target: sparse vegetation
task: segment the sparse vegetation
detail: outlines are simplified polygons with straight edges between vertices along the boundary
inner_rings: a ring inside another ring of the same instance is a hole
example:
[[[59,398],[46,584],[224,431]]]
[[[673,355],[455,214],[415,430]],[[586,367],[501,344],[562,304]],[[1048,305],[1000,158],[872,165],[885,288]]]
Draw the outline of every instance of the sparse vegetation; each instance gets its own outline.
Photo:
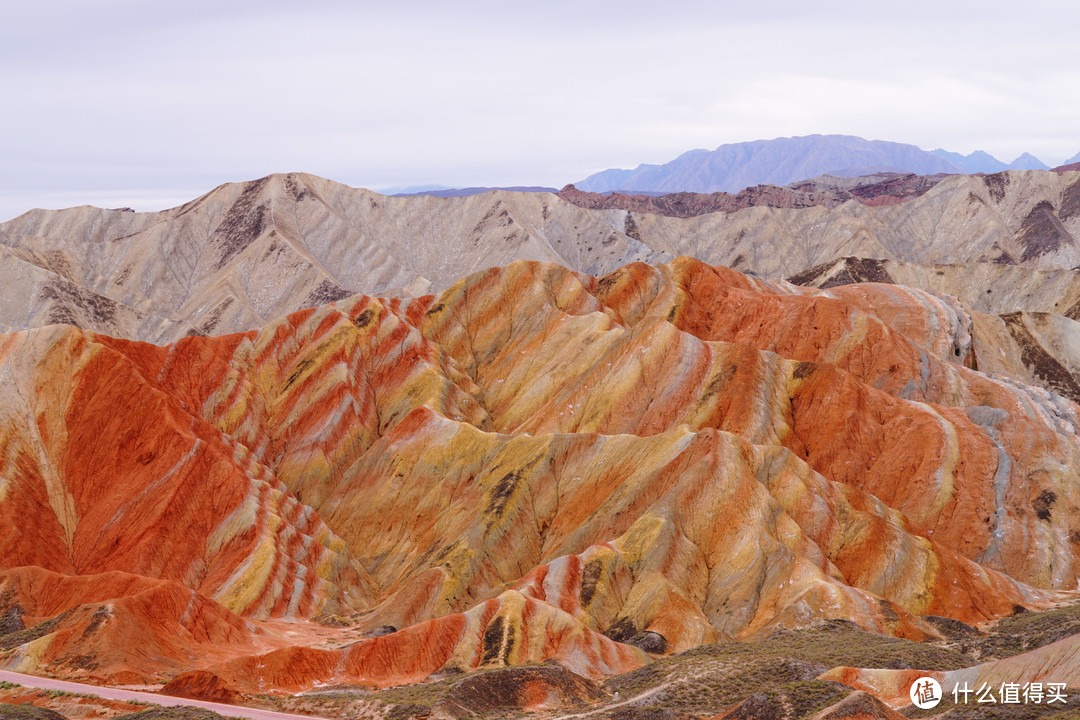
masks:
[[[803,681],[777,685],[753,694],[744,701],[733,720],[753,720],[766,717],[785,717],[800,718],[808,716],[837,702],[850,693],[851,689],[837,683],[818,681]]]
[[[715,713],[757,694],[765,693],[758,701],[780,702],[780,692],[787,707],[825,706],[841,699],[849,690],[843,686],[813,680],[823,672],[838,665],[887,668],[955,669],[971,665],[970,659],[950,649],[866,632],[845,621],[829,621],[816,627],[803,630],[780,630],[761,642],[718,643],[699,647],[683,653],[658,660],[638,670],[611,679],[604,685],[627,699],[656,688],[648,703],[693,714]]]
[[[833,620],[802,630],[780,630],[761,641],[716,643],[658,659],[637,670],[606,680],[603,688],[620,699],[603,701],[581,711],[589,718],[619,720],[681,720],[713,716],[741,704],[746,717],[805,718],[843,699],[852,689],[840,684],[815,679],[824,671],[840,665],[897,669],[951,670],[975,665],[977,653],[984,659],[1012,656],[1080,632],[1080,604],[1043,612],[1021,613],[1005,620],[984,635],[969,628],[948,641],[920,643],[867,632],[844,620]],[[308,711],[338,717],[357,717],[373,712],[389,720],[401,720],[428,715],[437,705],[450,701],[463,675],[454,674],[437,680],[378,691],[341,687],[306,696],[275,701],[276,709]],[[934,711],[906,713],[913,717],[940,716],[953,720],[981,718],[1080,720],[1080,695],[1068,706],[940,706]],[[490,709],[469,709],[474,717],[498,720],[523,717],[530,714],[522,708],[499,707]]]
[[[0,704],[0,719],[5,720],[66,720],[63,715],[51,710],[25,703],[20,705]]]
[[[408,720],[415,717],[425,715],[430,712],[430,707],[421,705],[403,704],[399,704],[391,707],[386,715],[386,720]]]
[[[951,644],[956,650],[980,662],[1018,655],[1080,633],[1080,602],[1066,606],[1041,612],[1023,612],[1002,620],[992,627],[986,636],[958,642]]]
[[[119,716],[113,720],[242,720],[231,716],[224,716],[209,710],[193,707],[178,706],[174,707],[155,707],[135,713]]]
[[[72,611],[68,611],[30,628],[23,629],[0,636],[0,650],[8,650],[40,638],[52,632],[53,628],[65,619]]]

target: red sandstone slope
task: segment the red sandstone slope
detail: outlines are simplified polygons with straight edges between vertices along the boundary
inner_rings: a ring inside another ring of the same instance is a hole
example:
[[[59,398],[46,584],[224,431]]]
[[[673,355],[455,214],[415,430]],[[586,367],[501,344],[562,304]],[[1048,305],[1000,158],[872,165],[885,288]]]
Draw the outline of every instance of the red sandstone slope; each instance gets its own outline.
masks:
[[[931,613],[979,623],[1076,587],[1080,556],[1077,406],[1042,390],[995,380],[970,369],[973,324],[963,308],[918,291],[875,285],[822,291],[776,285],[682,258],[664,267],[632,265],[599,280],[555,265],[520,262],[470,276],[439,296],[407,301],[357,297],[287,316],[256,333],[184,340],[162,348],[57,326],[0,337],[0,605],[20,611],[27,626],[72,610],[31,640],[0,651],[0,662],[14,668],[111,678],[209,668],[237,690],[299,689],[336,681],[391,685],[454,670],[557,659],[584,675],[620,672],[648,661],[631,642],[661,653],[840,616],[875,630],[918,639],[933,631],[918,616]],[[308,622],[321,614],[347,616],[352,627],[335,632]],[[140,597],[160,597],[161,613],[138,605]],[[99,614],[124,613],[124,623],[94,623]]]

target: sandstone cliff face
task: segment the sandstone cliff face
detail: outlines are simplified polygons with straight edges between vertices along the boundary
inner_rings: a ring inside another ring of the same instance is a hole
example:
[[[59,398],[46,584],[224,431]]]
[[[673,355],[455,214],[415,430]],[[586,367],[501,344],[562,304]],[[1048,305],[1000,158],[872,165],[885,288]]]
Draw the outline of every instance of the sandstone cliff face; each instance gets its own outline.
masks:
[[[209,335],[257,329],[279,316],[361,293],[405,297],[441,292],[469,273],[518,259],[556,262],[579,272],[601,276],[633,261],[659,263],[680,254],[773,278],[785,277],[847,255],[921,263],[991,263],[1046,269],[1080,266],[1080,173],[1008,172],[995,175],[881,179],[870,184],[812,181],[790,188],[757,188],[703,209],[724,211],[690,217],[665,217],[652,211],[697,215],[702,198],[635,199],[618,205],[580,201],[598,209],[585,209],[548,193],[493,192],[463,198],[387,197],[304,174],[274,175],[255,181],[225,185],[181,207],[157,213],[137,213],[89,208],[30,212],[0,226],[0,330],[19,330],[61,322],[113,336],[165,343],[193,334]]]
[[[1078,406],[1058,395],[973,370],[980,327],[961,304],[920,291],[881,284],[817,290],[761,280],[681,257],[657,268],[637,262],[599,278],[550,263],[517,262],[471,275],[438,295],[402,300],[356,296],[281,317],[257,331],[218,337],[188,337],[162,348],[58,325],[0,337],[0,596],[31,625],[59,618],[0,656],[6,667],[106,677],[210,670],[234,689],[303,689],[331,681],[387,686],[456,670],[554,660],[592,677],[640,666],[651,652],[677,651],[719,639],[751,637],[828,618],[847,618],[866,628],[918,640],[936,632],[919,616],[933,614],[975,623],[1046,603],[1078,585],[1080,549]],[[341,631],[311,623],[331,615],[344,619]],[[172,609],[159,615],[144,609],[149,597]],[[97,621],[99,614],[125,613],[123,624]],[[135,636],[158,648],[147,658]]]

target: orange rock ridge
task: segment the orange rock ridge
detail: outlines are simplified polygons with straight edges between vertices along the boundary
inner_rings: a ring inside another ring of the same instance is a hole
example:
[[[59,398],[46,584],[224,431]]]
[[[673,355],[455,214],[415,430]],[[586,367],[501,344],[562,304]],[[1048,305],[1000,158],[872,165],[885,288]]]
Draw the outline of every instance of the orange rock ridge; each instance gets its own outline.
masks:
[[[599,279],[550,264],[521,262],[471,275],[438,296],[394,301],[358,296],[281,318],[260,331],[153,346],[58,326],[0,336],[0,604],[18,605],[27,626],[75,608],[40,638],[0,653],[4,667],[107,679],[120,671],[161,678],[186,670],[209,670],[231,691],[300,690],[333,683],[401,684],[445,672],[556,659],[584,676],[622,672],[648,662],[648,654],[630,644],[646,630],[664,637],[664,653],[843,616],[865,628],[914,639],[935,635],[919,615],[934,614],[976,623],[1049,602],[1078,586],[1080,547],[1077,406],[1056,394],[979,374],[971,318],[961,304],[897,286],[867,285],[823,291],[771,283],[681,257],[665,266],[632,265]],[[101,607],[131,620],[85,631]],[[327,615],[350,619],[339,635],[310,621]],[[362,638],[385,625],[397,632]]]

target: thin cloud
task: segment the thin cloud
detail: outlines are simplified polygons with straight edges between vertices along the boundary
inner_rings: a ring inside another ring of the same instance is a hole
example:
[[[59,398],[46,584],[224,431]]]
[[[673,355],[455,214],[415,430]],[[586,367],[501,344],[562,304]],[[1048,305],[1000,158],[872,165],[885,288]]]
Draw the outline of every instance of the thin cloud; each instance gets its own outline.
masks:
[[[839,132],[960,151],[986,150],[1007,161],[1028,150],[1053,166],[1080,151],[1080,102],[1069,89],[1080,86],[1080,67],[1070,33],[1080,22],[1080,8],[1061,3],[913,2],[899,8],[783,2],[753,5],[741,3],[552,2],[542,6],[499,3],[198,2],[42,2],[14,8],[0,30],[0,89],[9,109],[0,120],[0,216],[11,216],[47,199],[101,196],[120,199],[124,191],[143,191],[129,205],[278,171],[303,170],[359,186],[534,184],[560,186],[601,169],[667,161],[685,150],[777,136]]]

